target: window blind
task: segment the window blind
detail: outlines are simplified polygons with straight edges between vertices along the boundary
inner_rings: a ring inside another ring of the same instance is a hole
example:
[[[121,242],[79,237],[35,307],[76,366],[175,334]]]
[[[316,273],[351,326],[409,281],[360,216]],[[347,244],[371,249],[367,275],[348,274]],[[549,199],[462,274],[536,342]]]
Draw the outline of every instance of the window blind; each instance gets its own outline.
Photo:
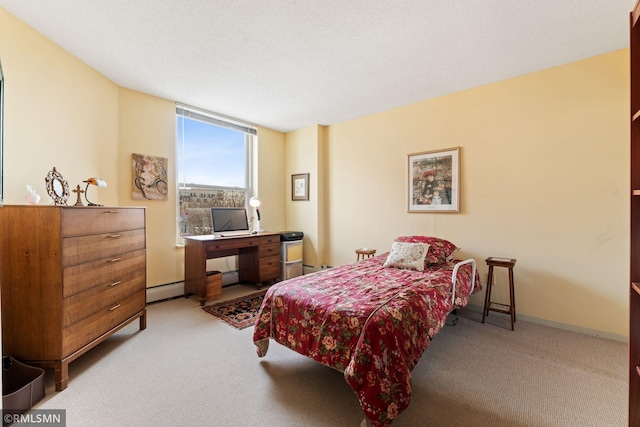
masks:
[[[251,135],[257,135],[257,130],[255,126],[224,116],[205,111],[197,108],[180,104],[176,104],[176,113],[181,116],[229,129]]]

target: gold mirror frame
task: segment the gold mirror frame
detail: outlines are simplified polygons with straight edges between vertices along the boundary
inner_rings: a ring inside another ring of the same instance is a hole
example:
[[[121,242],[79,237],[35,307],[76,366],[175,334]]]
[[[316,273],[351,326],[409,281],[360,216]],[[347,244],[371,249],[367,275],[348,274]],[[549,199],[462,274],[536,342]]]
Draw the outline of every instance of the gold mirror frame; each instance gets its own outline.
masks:
[[[67,201],[70,195],[69,187],[68,183],[56,169],[54,166],[53,170],[48,173],[45,179],[46,186],[48,194],[54,201],[54,205],[67,205]]]

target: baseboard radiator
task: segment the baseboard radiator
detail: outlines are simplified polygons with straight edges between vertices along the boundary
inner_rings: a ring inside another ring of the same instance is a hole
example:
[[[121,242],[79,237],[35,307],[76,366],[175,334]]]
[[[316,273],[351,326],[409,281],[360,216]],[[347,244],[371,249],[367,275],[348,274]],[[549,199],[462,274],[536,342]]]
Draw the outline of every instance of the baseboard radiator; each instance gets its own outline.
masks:
[[[179,297],[184,295],[184,281],[176,282],[152,286],[147,288],[147,303],[152,303],[158,301]],[[238,273],[237,270],[223,273],[222,280],[222,286],[233,284],[238,282]],[[333,266],[326,265],[314,266],[305,264],[303,267],[303,274],[307,274],[330,268]]]
[[[184,281],[176,282],[153,286],[146,289],[147,295],[147,303],[152,303],[158,301],[179,297],[184,295]],[[238,271],[223,272],[222,279],[222,286],[224,286],[238,282]]]
[[[326,265],[324,264],[319,266],[303,264],[303,274],[307,274],[311,273],[330,268],[334,267],[332,266]]]

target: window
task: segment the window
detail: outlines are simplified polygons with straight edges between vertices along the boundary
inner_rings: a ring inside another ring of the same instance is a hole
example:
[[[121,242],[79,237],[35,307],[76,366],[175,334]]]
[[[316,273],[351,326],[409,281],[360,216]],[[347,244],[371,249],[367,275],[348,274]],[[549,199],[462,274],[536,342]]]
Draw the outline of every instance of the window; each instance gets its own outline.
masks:
[[[177,180],[178,190],[177,223],[179,236],[213,234],[210,207],[248,207],[248,201],[252,193],[251,182],[253,137],[256,133],[255,128],[239,122],[218,116],[212,113],[178,104],[176,110],[177,116],[177,135],[176,139],[177,155]]]

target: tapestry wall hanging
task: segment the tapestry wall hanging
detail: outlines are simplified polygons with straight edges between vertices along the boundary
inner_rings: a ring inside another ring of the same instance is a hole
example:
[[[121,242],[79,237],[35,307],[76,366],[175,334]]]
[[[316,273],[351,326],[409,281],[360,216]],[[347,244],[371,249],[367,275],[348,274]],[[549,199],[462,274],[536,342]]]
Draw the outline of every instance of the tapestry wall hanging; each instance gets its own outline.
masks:
[[[168,183],[167,179],[168,159],[162,157],[132,153],[132,174],[133,178],[132,187],[132,200],[168,200]]]
[[[408,154],[408,212],[459,212],[459,147],[450,149]]]

